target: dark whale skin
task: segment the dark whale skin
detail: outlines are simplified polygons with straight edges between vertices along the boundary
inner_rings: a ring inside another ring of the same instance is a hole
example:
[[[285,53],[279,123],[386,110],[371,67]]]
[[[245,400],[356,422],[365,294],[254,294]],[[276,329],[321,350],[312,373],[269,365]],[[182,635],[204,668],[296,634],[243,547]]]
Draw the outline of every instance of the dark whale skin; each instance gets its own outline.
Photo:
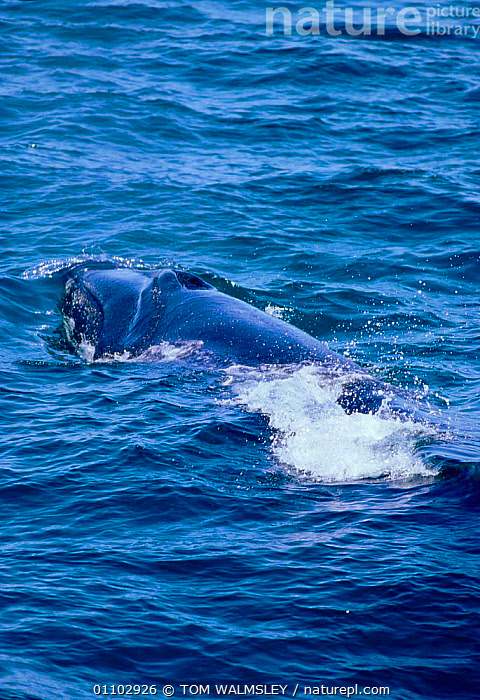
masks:
[[[86,342],[94,348],[93,360],[128,352],[133,358],[162,343],[178,344],[193,341],[199,344],[202,351],[221,365],[236,364],[251,366],[309,363],[320,367],[328,373],[346,378],[338,402],[346,412],[376,413],[387,395],[395,412],[411,417],[412,411],[405,393],[377,381],[354,362],[330,350],[327,345],[292,325],[270,315],[249,304],[219,291],[194,274],[169,268],[151,271],[111,266],[92,266],[81,264],[65,271],[65,291],[60,304],[68,339],[75,348]]]
[[[330,350],[327,345],[301,330],[242,301],[222,293],[193,274],[169,269],[153,272],[128,269],[94,270],[88,269],[74,270],[67,281],[61,307],[62,314],[73,322],[71,330],[74,342],[86,341],[95,347],[94,359],[125,352],[137,355],[162,342],[175,343],[189,341],[201,341],[205,349],[221,360],[249,365],[296,363],[306,361],[352,371],[361,370],[355,363]]]

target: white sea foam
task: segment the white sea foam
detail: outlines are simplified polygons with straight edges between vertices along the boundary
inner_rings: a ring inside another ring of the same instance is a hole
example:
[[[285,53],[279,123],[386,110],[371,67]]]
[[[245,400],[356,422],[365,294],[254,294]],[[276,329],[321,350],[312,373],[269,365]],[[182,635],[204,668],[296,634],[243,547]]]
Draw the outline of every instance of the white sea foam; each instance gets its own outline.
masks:
[[[203,341],[191,341],[175,344],[175,345],[165,342],[152,346],[140,354],[133,354],[127,351],[119,353],[105,354],[100,357],[95,358],[96,347],[88,341],[82,336],[80,343],[74,342],[75,348],[79,356],[88,364],[92,363],[143,362],[172,362],[184,359],[199,352],[203,345]],[[65,326],[67,331],[67,335],[71,340],[71,327],[66,321]]]
[[[256,371],[235,367],[229,369],[227,382],[231,388],[235,400],[249,411],[265,414],[274,430],[271,448],[278,462],[326,482],[343,482],[369,478],[387,477],[393,479],[403,479],[417,475],[432,476],[414,447],[417,440],[431,434],[431,430],[417,423],[398,419],[384,410],[382,416],[358,413],[347,415],[336,401],[341,391],[340,378],[320,374],[318,369],[309,365],[288,370],[271,368]]]
[[[203,345],[203,341],[185,341],[174,344],[166,342],[162,342],[149,348],[140,355],[133,358],[137,361],[173,362],[189,357],[201,351]]]
[[[283,320],[286,312],[287,313],[294,311],[291,307],[287,307],[270,304],[265,307],[265,312],[272,316]]]

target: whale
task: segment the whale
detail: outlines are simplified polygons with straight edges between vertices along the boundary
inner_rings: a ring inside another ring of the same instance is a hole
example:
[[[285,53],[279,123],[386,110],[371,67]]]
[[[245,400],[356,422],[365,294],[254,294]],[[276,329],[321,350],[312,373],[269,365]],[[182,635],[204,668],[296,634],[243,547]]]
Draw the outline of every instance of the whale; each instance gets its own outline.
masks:
[[[295,326],[269,314],[251,304],[224,293],[191,272],[170,268],[148,270],[105,264],[83,263],[64,270],[64,290],[60,304],[66,340],[75,349],[87,346],[91,349],[91,359],[113,358],[127,353],[130,358],[140,357],[146,352],[166,344],[174,346],[190,344],[204,361],[214,362],[220,366],[236,364],[249,367],[308,364],[314,365],[330,376],[345,378],[337,401],[347,413],[377,413],[387,397],[396,401],[395,411],[405,413],[405,397],[402,392],[375,379],[355,362],[330,349],[328,345]]]

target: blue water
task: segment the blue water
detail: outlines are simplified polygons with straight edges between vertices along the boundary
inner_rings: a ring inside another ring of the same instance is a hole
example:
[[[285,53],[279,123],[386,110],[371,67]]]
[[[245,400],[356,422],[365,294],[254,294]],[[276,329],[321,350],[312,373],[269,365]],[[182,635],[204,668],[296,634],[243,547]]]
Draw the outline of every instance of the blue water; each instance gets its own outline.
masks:
[[[18,2],[0,1],[1,86],[0,357],[0,501],[1,536],[0,700],[77,700],[94,697],[93,685],[156,684],[159,698],[167,682],[184,698],[180,684],[209,684],[212,697],[216,683],[289,685],[285,697],[305,698],[304,686],[388,686],[394,700],[476,699],[480,695],[479,583],[480,429],[480,347],[478,282],[480,270],[479,37],[429,36],[425,29],[411,38],[388,26],[385,36],[307,36],[265,35],[265,5],[251,2],[126,0]],[[281,372],[202,369],[173,354],[157,361],[122,359],[91,363],[61,343],[58,304],[62,288],[56,276],[23,274],[46,261],[83,254],[130,257],[148,266],[172,265],[195,272],[222,290],[281,317],[347,354],[380,378],[411,391],[432,416],[431,426],[342,413],[320,378],[306,367]]]

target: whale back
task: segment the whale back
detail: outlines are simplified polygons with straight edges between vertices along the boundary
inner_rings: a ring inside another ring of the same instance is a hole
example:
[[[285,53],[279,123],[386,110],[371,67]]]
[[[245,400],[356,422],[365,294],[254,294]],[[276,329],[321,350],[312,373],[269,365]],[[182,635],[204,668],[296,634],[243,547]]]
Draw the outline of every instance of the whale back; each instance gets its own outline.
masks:
[[[146,271],[127,268],[111,269],[90,269],[83,267],[73,271],[65,286],[65,293],[61,307],[69,337],[73,344],[85,342],[94,347],[94,358],[126,352],[138,355],[151,346],[163,342],[180,343],[187,341],[200,341],[205,350],[222,361],[254,365],[270,363],[283,364],[311,361],[343,368],[357,368],[353,363],[330,350],[327,345],[299,329],[243,301],[220,292],[200,278],[190,273],[170,269]]]
[[[148,271],[112,267],[96,266],[92,269],[83,264],[68,270],[64,293],[60,306],[68,338],[75,347],[84,344],[94,347],[94,358],[126,352],[138,355],[152,344],[162,340],[162,322],[167,307],[175,307],[177,294],[185,290],[213,290],[212,286],[193,274],[169,269]]]
[[[405,393],[372,378],[354,362],[330,350],[326,344],[295,327],[243,301],[222,293],[194,274],[171,269],[157,270],[139,270],[115,267],[90,269],[83,265],[71,270],[65,285],[65,292],[60,306],[67,336],[77,350],[85,343],[93,350],[89,356],[95,359],[126,353],[135,357],[154,346],[166,343],[177,345],[194,340],[193,346],[202,348],[202,361],[212,358],[222,365],[235,363],[253,366],[272,364],[312,363],[344,379],[343,390],[337,401],[346,413],[376,413],[387,400],[392,409],[401,416],[414,417],[410,399]]]

